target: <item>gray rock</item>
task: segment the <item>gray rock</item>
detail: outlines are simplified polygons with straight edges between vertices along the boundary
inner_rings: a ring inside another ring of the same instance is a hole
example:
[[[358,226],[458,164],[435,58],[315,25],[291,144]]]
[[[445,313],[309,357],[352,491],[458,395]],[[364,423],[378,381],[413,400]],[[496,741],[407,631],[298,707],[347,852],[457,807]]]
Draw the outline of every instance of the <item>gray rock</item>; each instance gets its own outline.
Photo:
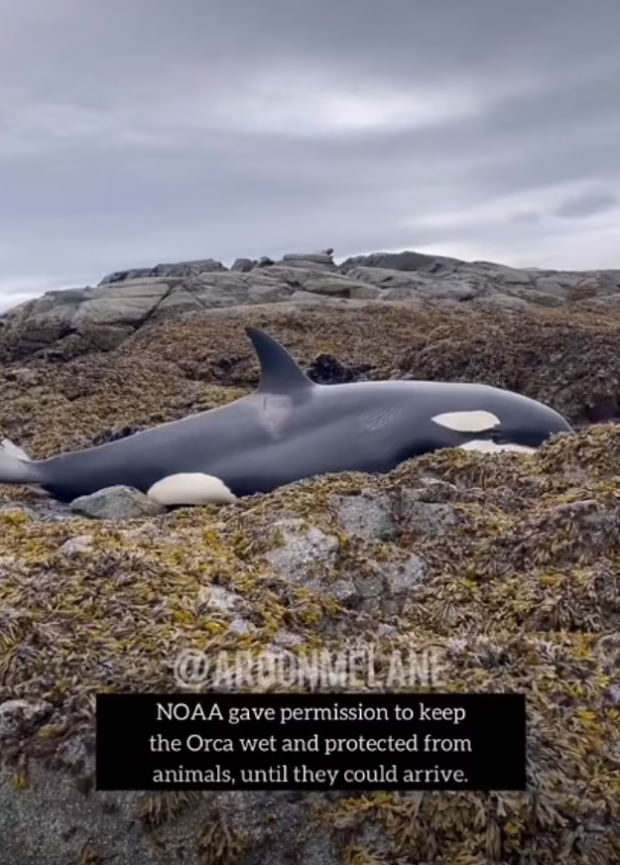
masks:
[[[536,290],[544,294],[556,297],[564,301],[568,296],[568,288],[560,283],[558,280],[550,277],[539,277],[534,280]]]
[[[275,633],[272,642],[276,645],[286,649],[297,647],[304,644],[303,638],[296,634],[283,630],[281,630]]]
[[[290,262],[277,266],[269,264],[248,272],[217,271],[194,273],[185,276],[143,277],[85,289],[49,293],[0,317],[4,324],[3,337],[11,342],[13,357],[22,357],[45,349],[73,334],[94,333],[116,328],[116,335],[108,347],[113,347],[136,330],[148,323],[195,314],[204,315],[214,310],[249,305],[290,301],[300,290],[320,301],[322,296],[346,298],[359,283],[337,273],[325,273],[315,267],[292,266]],[[104,347],[96,343],[96,351]]]
[[[342,305],[344,299],[342,298],[332,297],[328,295],[319,295],[309,291],[297,290],[291,295],[290,300],[294,303],[306,306],[307,305],[322,306],[336,303]]]
[[[373,300],[383,296],[381,289],[377,286],[366,284],[360,284],[360,285],[352,287],[348,296],[353,299],[366,299]]]
[[[313,273],[308,273],[306,278],[303,282],[303,290],[322,295],[326,295],[342,297],[346,298],[350,296],[351,288],[357,287],[348,278],[337,274],[321,277],[318,276]]]
[[[237,617],[231,621],[228,627],[228,632],[235,634],[250,634],[257,629],[251,623],[244,619]]]
[[[605,699],[608,704],[616,707],[620,707],[620,683],[611,683],[605,693]]]
[[[255,267],[256,263],[255,261],[247,258],[237,258],[231,267],[231,271],[236,272],[249,272]]]
[[[369,268],[378,268],[403,271],[416,271],[431,267],[438,261],[453,261],[458,263],[458,259],[447,259],[443,257],[430,256],[411,251],[405,251],[398,253],[375,253],[368,255],[355,256],[347,259],[339,266],[341,272],[346,273],[352,269],[361,266]]]
[[[101,490],[91,495],[79,497],[71,502],[71,509],[79,514],[98,519],[117,520],[134,519],[166,513],[166,508],[139,491],[129,487],[121,486],[112,486]]]
[[[19,385],[27,388],[30,390],[40,384],[40,373],[35,370],[25,367],[14,367],[11,369],[7,369],[4,373],[5,378],[9,381],[14,381]]]
[[[269,551],[265,557],[274,571],[289,582],[297,584],[322,597],[328,597],[345,608],[367,611],[379,609],[390,614],[397,614],[405,608],[410,590],[422,583],[428,574],[428,567],[425,561],[416,555],[366,562],[362,570],[352,565],[348,574],[344,573],[335,581],[330,575],[340,553],[341,543],[336,535],[328,535],[316,527],[310,527],[300,518],[278,521],[274,527],[281,533],[281,541],[275,549]],[[345,524],[353,536],[372,543],[385,537],[393,537],[394,532],[387,499],[380,496],[375,501],[370,493],[356,498],[334,497],[331,502],[338,512],[340,522]]]
[[[234,861],[241,852],[234,839],[243,838],[247,845],[243,860],[249,864],[285,862],[298,855],[309,865],[342,865],[342,858],[333,851],[333,833],[328,825],[315,820],[311,832],[307,832],[312,801],[322,802],[319,796],[306,795],[300,799],[290,794],[234,791],[218,794],[215,821],[213,796],[170,794],[170,818],[157,827],[154,842],[152,831],[145,840],[149,802],[154,815],[167,811],[166,794],[100,792],[86,795],[95,763],[78,741],[65,746],[64,764],[69,767],[64,775],[55,768],[38,763],[29,768],[29,789],[16,791],[9,772],[0,772],[0,839],[3,865],[65,865],[69,863],[105,861],[109,852],[115,862],[136,865],[166,865],[174,851],[184,851],[183,860],[187,865],[200,865],[205,862]],[[203,836],[209,855],[195,840]],[[179,804],[178,813],[173,820],[175,799]],[[224,857],[209,858],[218,849]],[[69,753],[71,746],[77,754],[72,758]],[[268,817],[275,814],[278,818],[276,823]]]
[[[130,280],[140,279],[146,277],[182,277],[194,274],[208,272],[219,272],[227,270],[221,262],[210,259],[197,260],[170,264],[160,264],[150,268],[141,268],[115,272],[104,277],[98,285],[103,285]]]
[[[383,591],[379,607],[385,612],[398,615],[404,612],[414,596],[415,590],[426,581],[429,575],[429,569],[425,560],[420,556],[413,554],[402,561],[396,561],[385,563],[381,568],[383,579]]]
[[[293,293],[293,289],[289,285],[273,284],[256,284],[250,286],[247,297],[249,301],[259,303],[270,303],[282,301],[290,299]]]
[[[100,287],[90,290],[88,297],[77,307],[71,317],[70,326],[73,330],[78,330],[85,325],[122,324],[139,325],[146,320],[170,293],[171,287],[165,280],[149,278],[149,279],[127,281],[120,284],[104,288]]]
[[[31,508],[8,502],[0,505],[0,514],[12,514],[20,517],[24,516],[30,519],[34,518],[34,513]]]
[[[80,535],[66,541],[60,548],[61,553],[69,557],[75,557],[91,549],[93,540],[93,535]]]
[[[408,556],[383,560],[379,559],[366,562],[364,569],[351,573],[351,582],[354,589],[340,602],[345,606],[367,612],[377,611],[390,615],[401,615],[412,601],[415,589],[424,584],[429,574],[429,569],[425,560],[414,554]]]
[[[454,509],[449,503],[433,501],[447,485],[442,482],[429,482],[426,486],[418,489],[401,490],[398,511],[399,527],[408,533],[428,537],[440,537],[445,534],[459,521]]]
[[[289,582],[298,585],[315,594],[329,597],[343,606],[354,605],[357,601],[360,594],[352,579],[330,579],[330,572],[336,562],[340,548],[340,540],[334,535],[327,535],[317,527],[309,526],[301,519],[288,519],[275,522],[274,528],[281,536],[281,541],[277,547],[267,552],[265,558],[275,573]]]
[[[476,261],[472,262],[460,262],[456,271],[458,273],[469,273],[480,276],[484,276],[495,279],[499,283],[503,285],[531,285],[533,280],[532,275],[528,272],[523,270],[492,262],[482,261]]]
[[[584,309],[603,310],[617,310],[620,305],[620,293],[613,295],[605,295],[589,298],[582,300],[574,301],[574,304]]]
[[[331,255],[326,253],[309,253],[307,254],[288,254],[275,264],[293,267],[310,268],[325,271],[331,271],[336,272],[337,268]]]
[[[287,254],[282,257],[282,261],[292,263],[298,261],[319,264],[329,264],[333,263],[332,255],[325,252],[320,253],[316,253],[298,254],[300,253]]]
[[[307,576],[307,566],[330,568],[335,563],[340,545],[338,538],[334,535],[329,536],[325,534],[318,528],[308,526],[302,519],[278,520],[273,529],[282,535],[282,542],[279,546],[266,554],[266,559],[276,572],[280,573],[293,581],[305,583]]]
[[[444,298],[458,301],[467,300],[483,295],[487,289],[485,282],[471,274],[458,275],[439,278],[427,274],[365,267],[357,267],[350,270],[347,275],[366,285],[372,285],[380,290],[380,297],[385,300],[406,300],[410,298]]]
[[[466,311],[489,307],[511,312],[524,308],[527,303],[551,308],[567,303],[587,304],[594,309],[617,305],[620,294],[620,270],[578,272],[520,269],[486,261],[466,262],[454,258],[426,256],[409,250],[402,253],[378,253],[350,258],[337,267],[329,252],[286,254],[277,264],[265,256],[256,263],[248,259],[238,259],[230,271],[213,259],[118,272],[105,277],[99,286],[49,292],[41,297],[23,303],[0,316],[0,333],[10,361],[36,354],[62,358],[68,345],[74,352],[107,351],[117,347],[137,330],[149,323],[195,315],[212,316],[228,309],[235,316],[241,307],[279,303],[291,308],[335,303],[353,309],[356,304],[441,301]],[[27,377],[15,373],[17,382],[27,383]]]
[[[43,700],[29,701],[21,699],[13,699],[0,703],[0,747],[8,742],[26,734],[29,730],[40,725],[53,711],[52,705]]]
[[[78,518],[71,510],[69,505],[56,501],[41,491],[37,488],[33,487],[32,492],[40,495],[40,500],[27,506],[18,504],[9,500],[0,499],[0,512],[13,511],[17,511],[25,515],[30,519],[40,520],[46,522],[64,520],[74,520]]]
[[[243,597],[220,586],[212,585],[200,593],[199,604],[219,612],[229,613],[238,609],[243,603]]]
[[[359,496],[346,496],[332,497],[330,503],[337,512],[339,523],[347,534],[368,541],[380,541],[393,539],[396,533],[396,524],[393,514],[392,503],[387,495],[379,496],[369,491],[363,491]]]
[[[564,300],[558,294],[554,294],[538,290],[532,287],[523,287],[513,287],[508,290],[506,296],[511,296],[522,299],[528,303],[532,303],[544,307],[559,307],[564,305]]]

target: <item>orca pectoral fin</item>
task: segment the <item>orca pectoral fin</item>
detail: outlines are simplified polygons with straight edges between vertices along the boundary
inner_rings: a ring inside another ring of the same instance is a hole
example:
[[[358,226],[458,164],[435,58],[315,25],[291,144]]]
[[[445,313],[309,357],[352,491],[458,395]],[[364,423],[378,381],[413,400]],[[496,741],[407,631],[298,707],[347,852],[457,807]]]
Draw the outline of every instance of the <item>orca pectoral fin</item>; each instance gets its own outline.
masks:
[[[236,501],[236,497],[219,478],[201,473],[180,473],[163,478],[153,485],[148,491],[147,495],[163,506],[202,506],[210,504],[228,505]]]

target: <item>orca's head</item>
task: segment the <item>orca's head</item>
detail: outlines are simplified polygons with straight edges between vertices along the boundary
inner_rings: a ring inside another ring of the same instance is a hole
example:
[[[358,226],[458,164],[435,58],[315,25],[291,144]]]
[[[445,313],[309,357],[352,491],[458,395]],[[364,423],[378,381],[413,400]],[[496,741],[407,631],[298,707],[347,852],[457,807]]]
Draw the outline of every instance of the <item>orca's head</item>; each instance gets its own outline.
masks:
[[[524,411],[502,413],[501,419],[495,414],[485,410],[459,411],[445,413],[434,416],[431,421],[440,426],[455,433],[461,441],[454,446],[469,450],[476,450],[489,453],[502,452],[533,453],[547,439],[556,433],[572,431],[570,426],[560,415],[545,406],[540,405],[544,419],[535,417]]]

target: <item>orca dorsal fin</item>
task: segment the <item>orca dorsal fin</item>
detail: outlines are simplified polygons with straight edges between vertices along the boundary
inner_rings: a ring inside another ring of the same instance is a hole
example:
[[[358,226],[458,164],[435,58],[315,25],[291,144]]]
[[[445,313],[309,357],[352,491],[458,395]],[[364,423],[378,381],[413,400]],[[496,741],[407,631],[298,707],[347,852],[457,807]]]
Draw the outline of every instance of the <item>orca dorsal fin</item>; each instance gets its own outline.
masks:
[[[257,356],[260,370],[260,380],[257,393],[291,394],[296,391],[306,390],[315,386],[288,352],[272,337],[262,330],[251,327],[246,327],[246,333],[251,341]]]

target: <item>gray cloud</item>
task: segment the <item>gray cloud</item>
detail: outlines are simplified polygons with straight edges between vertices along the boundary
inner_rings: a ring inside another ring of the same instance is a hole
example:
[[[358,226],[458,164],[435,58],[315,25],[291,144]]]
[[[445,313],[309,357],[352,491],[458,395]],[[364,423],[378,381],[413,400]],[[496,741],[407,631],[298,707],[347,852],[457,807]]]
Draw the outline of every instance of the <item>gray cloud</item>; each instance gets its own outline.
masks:
[[[0,19],[0,307],[52,287],[97,281],[108,270],[211,255],[228,262],[238,255],[268,255],[333,246],[339,256],[381,249],[409,248],[544,267],[617,267],[620,231],[612,211],[620,189],[620,57],[616,49],[620,10],[616,0],[554,0],[499,4],[491,0],[472,0],[446,8],[421,0],[312,0],[210,0],[139,0],[86,4],[73,0],[32,0],[27,4],[5,4]]]
[[[580,219],[589,217],[593,215],[617,208],[620,203],[620,200],[617,195],[602,191],[593,190],[579,195],[564,202],[556,209],[555,215],[561,218],[570,219]]]
[[[530,211],[523,211],[514,214],[511,218],[512,221],[516,223],[524,223],[526,224],[539,222],[540,215],[534,212]]]

